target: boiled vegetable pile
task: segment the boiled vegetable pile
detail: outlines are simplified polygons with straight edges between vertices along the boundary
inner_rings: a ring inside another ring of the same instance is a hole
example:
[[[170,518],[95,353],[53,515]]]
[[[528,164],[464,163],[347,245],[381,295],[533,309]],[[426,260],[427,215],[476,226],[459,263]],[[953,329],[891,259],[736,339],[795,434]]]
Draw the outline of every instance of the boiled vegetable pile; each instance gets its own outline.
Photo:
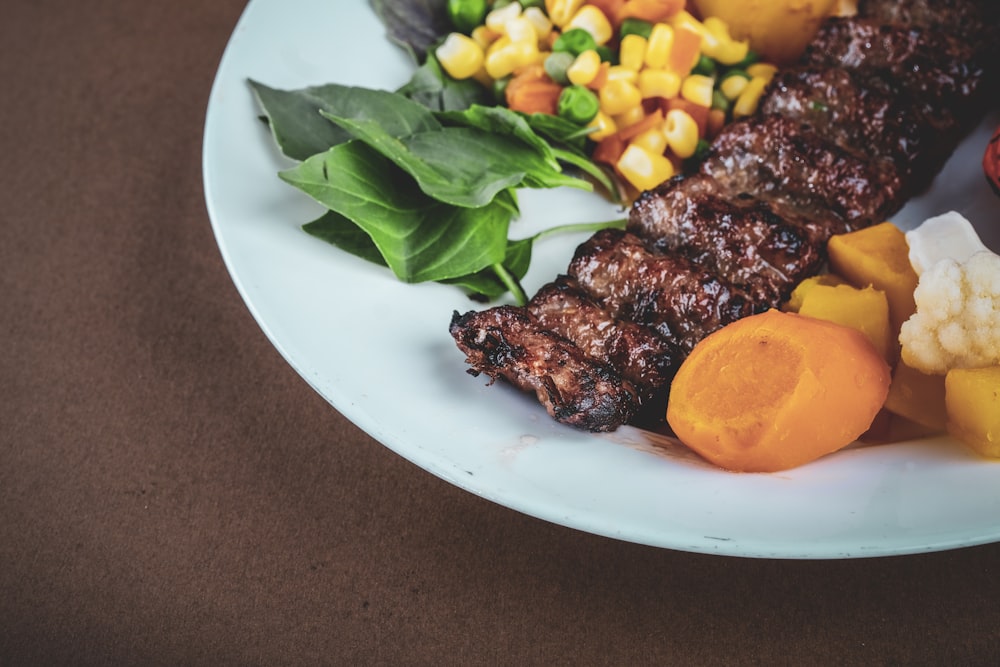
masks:
[[[548,0],[541,2],[487,2],[483,0],[451,0],[448,11],[456,28],[434,51],[443,69],[455,80],[474,80],[495,92],[497,99],[510,109],[527,114],[550,114],[582,126],[591,142],[593,160],[610,166],[635,192],[650,189],[682,170],[684,161],[695,157],[728,121],[751,115],[776,68],[750,50],[748,40],[734,40],[725,21],[712,15],[701,22],[685,9],[685,0]]]
[[[930,219],[906,234],[889,222],[832,238],[828,245],[831,272],[802,281],[781,311],[771,311],[730,324],[702,341],[682,365],[672,387],[666,418],[680,439],[712,462],[735,471],[779,471],[805,463],[860,439],[870,442],[892,442],[948,432],[983,456],[1000,459],[1000,257],[982,244],[970,222],[955,212]]]

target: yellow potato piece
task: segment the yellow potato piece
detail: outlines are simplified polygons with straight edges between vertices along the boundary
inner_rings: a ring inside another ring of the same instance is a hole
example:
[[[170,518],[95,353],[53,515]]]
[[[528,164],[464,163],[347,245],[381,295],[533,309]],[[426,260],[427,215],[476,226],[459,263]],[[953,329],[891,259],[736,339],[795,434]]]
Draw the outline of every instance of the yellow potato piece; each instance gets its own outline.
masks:
[[[829,321],[857,330],[866,335],[872,342],[876,349],[888,363],[892,363],[894,350],[890,329],[888,304],[885,293],[870,287],[859,289],[849,285],[826,285],[818,284],[812,286],[803,297],[799,310],[799,314]]]
[[[945,397],[948,431],[985,457],[1000,458],[1000,366],[978,369],[952,369],[945,378]]]
[[[892,223],[886,222],[865,229],[832,237],[828,244],[829,261],[832,270],[856,287],[872,286],[885,292],[888,302],[894,347],[898,347],[898,335],[900,327],[915,311],[914,293],[918,278],[909,261],[909,250],[904,233]]]
[[[765,61],[777,64],[790,64],[797,59],[814,36],[822,20],[839,9],[838,0],[692,0],[691,5],[698,17],[717,16],[728,24],[732,38],[738,40],[749,39],[751,49],[762,55]]]
[[[899,362],[896,366],[886,401],[884,407],[892,413],[906,418],[938,433],[946,431],[947,416],[945,406],[945,377],[941,375],[929,375]]]
[[[825,285],[832,286],[846,284],[846,281],[834,274],[822,274],[805,279],[800,282],[795,288],[790,296],[789,301],[784,305],[782,309],[789,312],[798,312],[801,307],[803,302],[810,291],[815,287]]]

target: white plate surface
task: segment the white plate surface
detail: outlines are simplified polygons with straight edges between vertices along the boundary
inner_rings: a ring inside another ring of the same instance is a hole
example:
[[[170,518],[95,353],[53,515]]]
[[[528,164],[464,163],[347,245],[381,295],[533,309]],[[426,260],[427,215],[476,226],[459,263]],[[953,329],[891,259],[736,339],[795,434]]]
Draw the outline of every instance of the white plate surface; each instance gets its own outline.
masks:
[[[906,554],[1000,541],[1000,463],[981,460],[948,438],[875,447],[851,448],[790,472],[778,474],[732,474],[715,469],[681,448],[654,446],[641,432],[627,428],[610,435],[587,435],[554,423],[533,399],[467,374],[464,360],[446,331],[452,311],[478,308],[456,289],[436,284],[409,286],[396,282],[387,271],[354,258],[303,233],[299,227],[322,211],[304,195],[278,180],[276,172],[293,164],[276,153],[245,80],[252,78],[281,89],[333,82],[393,89],[407,81],[414,66],[403,52],[390,44],[366,1],[254,0],[247,7],[224,54],[210,98],[205,128],[203,166],[208,208],[219,246],[237,287],[265,333],[291,365],[340,412],[386,446],[435,475],[492,501],[555,523],[624,540],[680,550],[752,557],[840,558]],[[911,203],[893,220],[905,229],[934,214],[955,208],[974,221],[992,248],[1000,247],[1000,201],[991,196],[979,168],[989,129],[1000,121],[995,114],[961,147],[928,194]],[[621,214],[595,194],[547,191],[525,193],[517,234],[525,237],[545,224],[607,220]],[[530,294],[565,268],[574,248],[585,236],[546,240],[538,249],[524,286]]]

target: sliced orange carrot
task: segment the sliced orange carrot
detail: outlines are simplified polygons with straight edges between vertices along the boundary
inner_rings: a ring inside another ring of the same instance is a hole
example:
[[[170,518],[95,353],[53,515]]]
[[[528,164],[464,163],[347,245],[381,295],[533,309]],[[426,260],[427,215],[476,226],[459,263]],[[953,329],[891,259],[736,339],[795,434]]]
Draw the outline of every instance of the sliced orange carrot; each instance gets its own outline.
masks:
[[[619,130],[618,133],[623,141],[626,142],[663,122],[664,116],[662,110],[656,109],[655,111],[646,115],[639,121]]]
[[[842,325],[775,310],[738,320],[703,339],[682,364],[672,384],[667,410],[667,421],[679,439],[708,460],[730,471],[771,472],[796,467],[846,446],[863,434],[872,424],[888,393],[891,370],[866,336]]]
[[[562,87],[547,75],[542,65],[535,65],[523,69],[514,75],[508,84],[505,93],[507,105],[511,110],[527,113],[543,113],[553,115],[557,114],[559,96],[562,91]]]
[[[618,15],[626,3],[626,0],[588,0],[588,4],[592,5],[600,9],[612,24],[616,33],[620,23],[620,19],[618,19]]]
[[[668,62],[668,68],[683,76],[687,75],[698,61],[700,55],[701,41],[701,35],[689,27],[682,25],[677,25],[674,31],[674,39]]]
[[[610,62],[602,61],[595,76],[590,82],[586,84],[586,87],[594,91],[598,91],[607,83],[610,66]]]
[[[592,159],[597,162],[613,166],[616,164],[624,151],[626,145],[619,133],[616,132],[606,137],[597,143],[592,154]]]
[[[636,18],[654,23],[672,16],[684,8],[686,0],[627,0],[618,11],[615,18],[619,23],[626,18]]]
[[[726,121],[726,113],[720,109],[713,108],[708,111],[705,134],[705,138],[710,140],[716,137],[725,125]]]

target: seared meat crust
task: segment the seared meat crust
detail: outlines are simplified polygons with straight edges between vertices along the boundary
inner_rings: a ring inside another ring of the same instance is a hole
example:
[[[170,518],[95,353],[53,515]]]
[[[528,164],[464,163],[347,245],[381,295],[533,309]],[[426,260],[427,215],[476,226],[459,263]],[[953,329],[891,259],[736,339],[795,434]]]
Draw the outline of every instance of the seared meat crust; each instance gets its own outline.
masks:
[[[611,367],[588,356],[568,340],[542,327],[525,309],[508,306],[498,306],[484,311],[453,314],[449,330],[457,345],[465,354],[473,375],[484,373],[493,379],[502,378],[522,390],[534,392],[549,414],[559,422],[590,431],[610,431],[630,421],[639,408],[639,399],[634,388]]]
[[[569,266],[569,274],[613,316],[650,326],[677,345],[685,356],[704,337],[725,325],[755,312],[755,305],[765,309],[772,304],[755,304],[745,291],[728,283],[704,268],[677,254],[653,254],[638,236],[618,229],[606,229],[598,232],[578,248]]]
[[[891,163],[869,161],[824,139],[797,120],[771,114],[731,123],[717,136],[700,168],[700,172],[718,181],[723,188],[732,193],[748,193],[761,198],[778,202],[783,207],[801,211],[804,216],[816,219],[830,218],[831,214],[845,223],[841,231],[854,230],[883,220],[901,207],[903,200],[903,183],[898,169]]]
[[[746,194],[730,195],[720,189],[716,181],[701,174],[688,177],[678,177],[642,194],[630,210],[628,230],[645,239],[656,251],[681,253],[698,265],[716,273],[725,280],[744,289],[755,302],[776,304],[786,299],[796,283],[818,271],[823,262],[826,241],[830,235],[828,226],[811,222],[791,213],[782,214],[771,204]]]
[[[818,134],[852,153],[897,164],[903,179],[912,179],[917,171],[926,171],[926,125],[921,116],[908,101],[886,91],[883,86],[866,85],[848,70],[836,68],[796,67],[778,72],[764,93],[758,108],[761,115],[777,114],[808,125]],[[924,183],[928,177],[921,175],[916,178]]]
[[[857,9],[858,17],[882,23],[935,29],[956,36],[968,41],[977,51],[985,54],[997,52],[997,39],[1000,35],[1000,4],[993,0],[860,0]]]
[[[653,330],[630,321],[615,318],[583,290],[574,280],[567,276],[559,276],[555,281],[542,287],[527,305],[527,309],[536,319],[541,327],[552,331],[570,340],[586,354],[617,369],[623,377],[633,384],[645,401],[663,393],[679,366],[681,355],[677,348]]]

